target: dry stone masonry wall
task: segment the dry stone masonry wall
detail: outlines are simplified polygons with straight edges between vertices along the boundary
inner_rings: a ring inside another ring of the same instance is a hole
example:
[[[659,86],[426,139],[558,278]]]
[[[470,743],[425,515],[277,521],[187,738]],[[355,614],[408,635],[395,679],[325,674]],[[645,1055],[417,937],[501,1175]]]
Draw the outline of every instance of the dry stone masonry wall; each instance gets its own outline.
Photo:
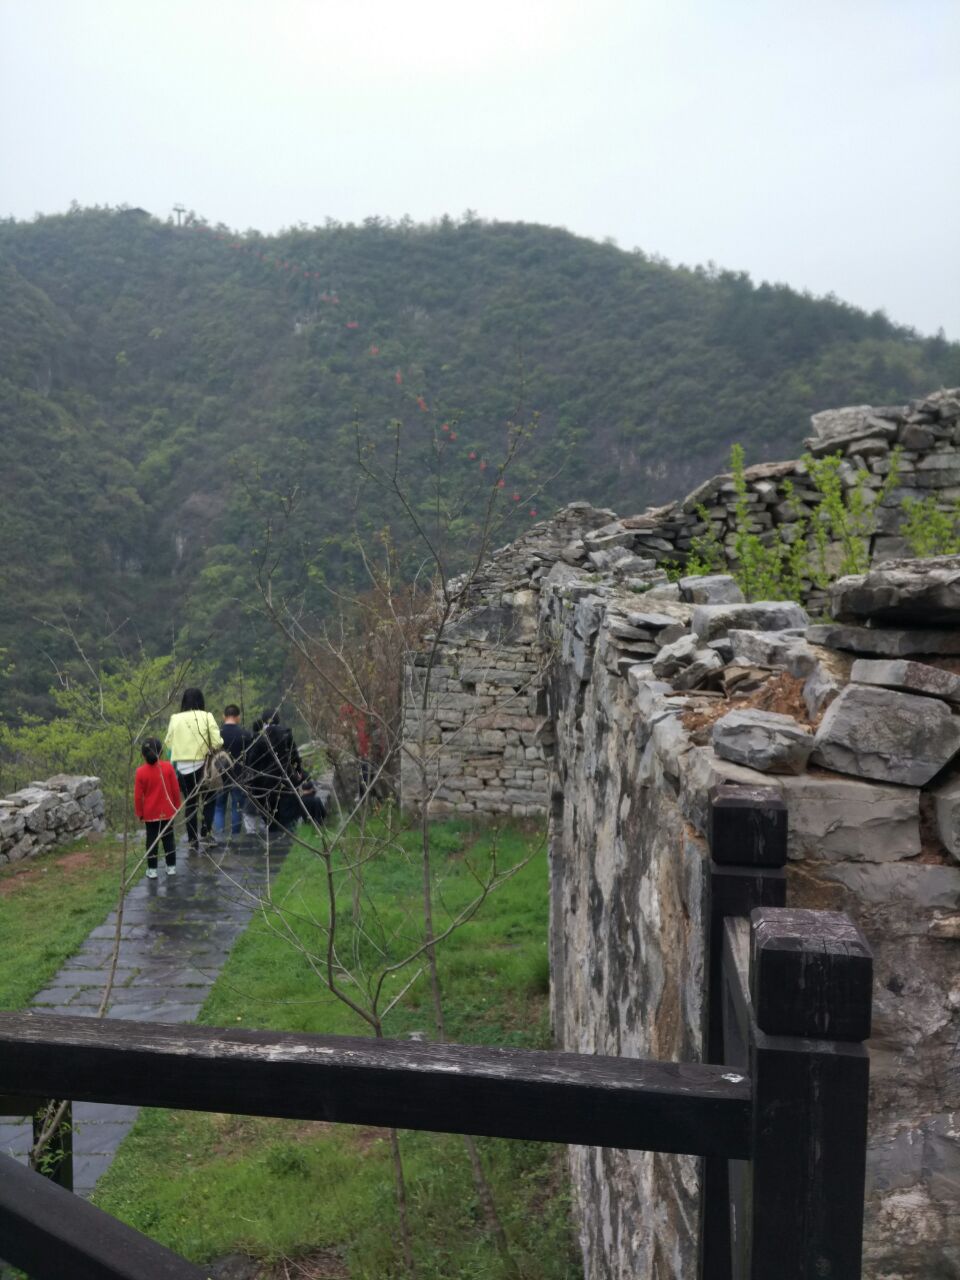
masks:
[[[552,1004],[556,1039],[565,1050],[695,1061],[702,1052],[708,807],[711,790],[729,781],[773,788],[785,800],[789,823],[788,901],[794,906],[844,910],[861,926],[874,949],[876,976],[864,1275],[871,1280],[943,1280],[960,1275],[960,612],[960,557],[879,562],[866,574],[839,580],[820,605],[833,621],[814,624],[798,602],[746,602],[727,574],[669,582],[660,562],[675,557],[696,524],[685,519],[700,501],[727,508],[728,480],[718,477],[685,502],[627,521],[577,505],[494,558],[444,651],[442,680],[427,701],[427,723],[442,751],[434,807],[443,812],[549,812]],[[699,1168],[691,1159],[593,1149],[571,1150],[573,1185],[587,1277],[685,1277],[695,1273]],[[846,410],[816,417],[814,448],[842,449],[851,469],[867,468],[878,482],[893,442],[903,445],[904,477],[952,502],[960,492],[960,455],[955,448],[960,392],[944,392],[904,409]],[[778,479],[799,473],[794,462],[747,473],[773,526]],[[893,518],[875,540],[875,557],[898,549]],[[504,683],[472,676],[502,672]]]
[[[43,782],[37,782],[0,799],[0,865],[21,860],[54,846],[105,830],[104,813],[104,798],[99,778],[68,775],[57,775]]]

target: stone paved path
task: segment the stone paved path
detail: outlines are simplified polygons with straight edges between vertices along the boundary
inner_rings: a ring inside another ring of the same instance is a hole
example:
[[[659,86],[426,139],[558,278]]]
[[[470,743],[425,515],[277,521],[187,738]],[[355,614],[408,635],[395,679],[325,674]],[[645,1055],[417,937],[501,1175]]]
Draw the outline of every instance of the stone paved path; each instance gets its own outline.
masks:
[[[107,1017],[173,1023],[194,1021],[233,944],[257,907],[255,896],[267,882],[267,855],[261,839],[240,837],[196,855],[179,846],[177,876],[167,878],[161,862],[158,880],[142,879],[129,891],[124,909],[118,965]],[[94,1016],[98,1008],[108,970],[116,923],[115,911],[94,930],[83,945],[30,1005],[39,1012]],[[136,1118],[136,1107],[78,1103],[74,1105],[74,1189],[88,1197]],[[32,1135],[26,1119],[19,1122],[0,1122],[0,1150],[25,1159]],[[270,841],[269,873],[272,878],[286,855],[289,841]]]

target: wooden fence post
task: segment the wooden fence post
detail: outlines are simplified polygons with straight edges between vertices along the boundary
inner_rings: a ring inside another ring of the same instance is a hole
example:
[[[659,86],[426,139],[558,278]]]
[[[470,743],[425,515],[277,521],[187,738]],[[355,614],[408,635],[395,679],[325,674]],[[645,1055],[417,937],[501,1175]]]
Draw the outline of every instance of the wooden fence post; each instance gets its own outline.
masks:
[[[705,1019],[705,1062],[724,1064],[722,961],[725,917],[748,917],[756,907],[784,907],[786,894],[785,867],[787,855],[787,809],[778,791],[773,788],[727,783],[713,788],[709,803],[709,904],[707,914],[707,985]],[[728,1162],[723,1158],[706,1158],[702,1165],[699,1263],[700,1280],[731,1280]]]
[[[749,1062],[754,1092],[753,1155],[746,1179],[742,1241],[745,1280],[859,1280],[861,1269],[869,1063],[863,1043],[871,1031],[872,953],[860,930],[843,913],[787,909],[758,909],[751,917],[749,977],[754,1030]]]

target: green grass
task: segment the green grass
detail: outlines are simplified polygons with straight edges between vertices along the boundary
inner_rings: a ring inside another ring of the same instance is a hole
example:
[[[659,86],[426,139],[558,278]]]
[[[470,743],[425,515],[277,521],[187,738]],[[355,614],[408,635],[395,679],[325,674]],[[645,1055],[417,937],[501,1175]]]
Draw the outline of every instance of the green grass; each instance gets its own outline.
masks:
[[[45,987],[64,962],[77,950],[92,929],[101,923],[117,900],[121,847],[111,836],[98,841],[82,841],[65,848],[58,848],[0,870],[0,949],[3,959],[0,969],[0,1010],[11,1011],[25,1007],[36,992]]]
[[[403,1274],[387,1131],[312,1123],[156,1110],[144,1111],[97,1190],[97,1204],[199,1263],[239,1249],[272,1264],[297,1257],[307,1276],[377,1278]],[[525,867],[488,899],[478,915],[444,943],[440,953],[448,1038],[464,1042],[547,1047],[547,894],[545,853],[540,848]],[[499,1280],[518,1274],[497,1254],[484,1223],[460,1137],[405,1132],[401,1137],[418,1271],[423,1280],[484,1277]],[[366,1034],[363,1024],[325,989],[302,954],[256,919],[236,945],[200,1016],[203,1023],[342,1034]],[[569,1220],[563,1149],[535,1143],[479,1140],[480,1150],[520,1273],[529,1280],[565,1280],[581,1274]],[[412,835],[396,850],[366,866],[363,934],[343,933],[343,954],[356,956],[369,970],[381,951],[397,958],[417,942],[419,867]],[[449,822],[434,827],[438,930],[469,901],[477,888],[468,868],[489,866],[492,835]],[[274,887],[274,901],[283,907],[304,946],[319,948],[327,909],[321,861],[305,850],[293,850]],[[433,1033],[428,984],[424,974],[387,1019],[384,1034]],[[514,865],[540,844],[538,837],[510,828],[499,835],[498,865]],[[349,888],[340,909],[349,914]],[[398,992],[409,972],[393,982]]]

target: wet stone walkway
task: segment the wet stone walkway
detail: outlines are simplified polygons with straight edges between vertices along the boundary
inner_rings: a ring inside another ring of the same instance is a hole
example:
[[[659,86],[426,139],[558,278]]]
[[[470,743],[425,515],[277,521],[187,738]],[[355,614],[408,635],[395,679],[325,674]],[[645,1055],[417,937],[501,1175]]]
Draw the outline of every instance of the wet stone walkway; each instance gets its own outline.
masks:
[[[168,878],[161,861],[158,880],[141,879],[129,890],[124,909],[117,969],[106,1017],[172,1023],[194,1021],[235,940],[247,926],[269,874],[272,879],[285,857],[290,841],[270,839],[269,856],[261,838],[240,836],[196,854],[179,845],[177,875]],[[50,985],[36,995],[30,1007],[36,1012],[96,1016],[109,968],[116,928],[116,912],[112,912],[103,924],[94,929],[78,952],[59,971]],[[136,1118],[137,1107],[79,1102],[73,1106],[74,1190],[88,1197]],[[0,1121],[0,1150],[25,1160],[32,1136],[28,1118]]]

